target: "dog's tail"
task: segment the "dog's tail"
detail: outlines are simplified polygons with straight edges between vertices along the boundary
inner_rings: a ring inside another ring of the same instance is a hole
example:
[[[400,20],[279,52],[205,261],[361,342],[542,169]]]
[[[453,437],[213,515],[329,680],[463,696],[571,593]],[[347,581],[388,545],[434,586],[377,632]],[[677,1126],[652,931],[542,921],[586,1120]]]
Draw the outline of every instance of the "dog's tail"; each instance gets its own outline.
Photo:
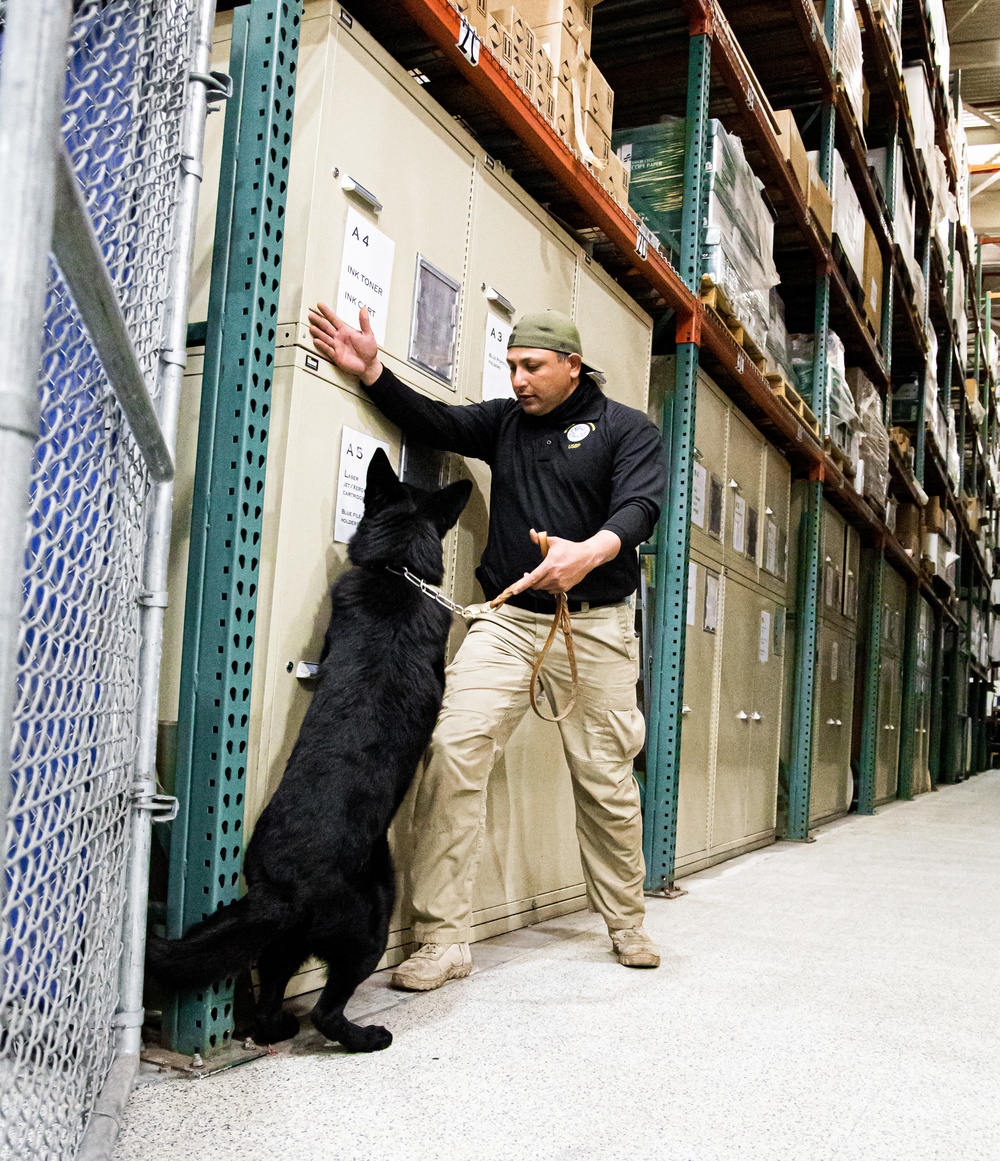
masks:
[[[259,886],[243,897],[221,908],[194,926],[179,940],[170,940],[151,934],[147,938],[146,960],[149,970],[162,983],[176,988],[200,986],[233,975],[250,967],[261,948],[294,922],[293,906],[277,897],[265,887]]]

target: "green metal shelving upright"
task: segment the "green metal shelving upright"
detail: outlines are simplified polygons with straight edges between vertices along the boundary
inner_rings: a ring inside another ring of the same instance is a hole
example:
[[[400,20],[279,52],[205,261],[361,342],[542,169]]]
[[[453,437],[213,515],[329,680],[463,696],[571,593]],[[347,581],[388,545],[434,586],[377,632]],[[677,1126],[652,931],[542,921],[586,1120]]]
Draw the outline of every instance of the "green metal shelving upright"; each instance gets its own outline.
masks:
[[[231,64],[235,92],[227,110],[205,355],[190,542],[178,730],[176,793],[181,807],[171,833],[168,934],[175,939],[201,918],[237,897],[242,859],[244,798],[268,428],[298,44],[302,0],[255,0],[234,10]],[[185,1052],[213,1052],[227,1046],[232,1034],[232,979],[181,994],[164,1017],[164,1037],[171,1048]]]
[[[652,893],[670,893],[674,885],[687,609],[691,490],[699,352],[695,335],[678,335],[674,392],[664,401],[662,428],[670,467],[667,502],[659,524],[656,541],[655,624],[656,628],[649,714],[647,779],[644,797],[643,844],[647,871],[645,889]],[[700,286],[708,184],[705,175],[712,40],[704,29],[694,28],[689,39],[689,51],[680,273],[685,284],[696,293]]]

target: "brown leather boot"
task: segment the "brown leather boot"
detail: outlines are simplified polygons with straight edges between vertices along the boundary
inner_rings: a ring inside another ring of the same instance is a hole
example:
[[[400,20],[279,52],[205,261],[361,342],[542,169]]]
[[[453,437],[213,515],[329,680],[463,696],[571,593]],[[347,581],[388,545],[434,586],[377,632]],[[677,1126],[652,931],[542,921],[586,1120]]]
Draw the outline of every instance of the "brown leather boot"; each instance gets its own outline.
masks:
[[[467,977],[472,971],[472,961],[468,943],[442,945],[429,943],[423,945],[394,971],[390,981],[393,986],[404,990],[421,991],[434,990],[450,980]]]
[[[625,966],[634,967],[655,968],[660,965],[660,955],[659,950],[642,927],[635,929],[626,929],[610,932],[613,948],[619,963]]]

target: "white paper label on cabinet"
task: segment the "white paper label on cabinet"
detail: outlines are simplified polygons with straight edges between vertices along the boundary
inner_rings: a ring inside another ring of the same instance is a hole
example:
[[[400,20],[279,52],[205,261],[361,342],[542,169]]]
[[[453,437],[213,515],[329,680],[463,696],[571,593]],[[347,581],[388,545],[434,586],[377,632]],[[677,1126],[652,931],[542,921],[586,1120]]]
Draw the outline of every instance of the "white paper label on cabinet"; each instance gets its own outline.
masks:
[[[834,584],[835,580],[833,563],[828,559],[824,562],[824,602],[827,607],[834,605]]]
[[[835,683],[839,678],[839,642],[834,640],[831,644],[830,659],[830,680]]]
[[[734,503],[732,545],[734,551],[741,554],[745,551],[746,500],[740,496],[735,496]]]
[[[366,434],[351,429],[345,426],[342,430],[342,439],[334,535],[334,541],[341,543],[349,543],[363,514],[365,485],[369,463],[377,448],[382,448],[388,456],[390,452],[389,444]]]
[[[760,617],[760,624],[758,650],[758,658],[761,663],[767,663],[770,655],[771,623],[771,613],[767,610],[762,610]]]
[[[768,517],[766,521],[765,536],[765,554],[764,567],[766,571],[775,576],[778,574],[777,565],[777,522],[772,518]]]
[[[703,622],[703,631],[714,633],[717,632],[720,579],[718,575],[710,572],[706,572],[704,617]]]
[[[691,523],[700,528],[704,529],[707,480],[707,469],[699,463],[694,463],[692,471],[692,488]]]
[[[506,360],[508,339],[512,330],[512,324],[493,311],[487,310],[487,316],[482,385],[482,399],[513,398],[510,373]]]
[[[689,562],[689,573],[687,599],[687,607],[686,622],[688,626],[695,626],[695,612],[697,585],[697,576],[698,566],[696,562]]]
[[[351,326],[359,327],[359,314],[362,305],[368,308],[371,325],[380,346],[385,342],[386,328],[395,243],[356,210],[349,207],[344,243],[340,278],[337,295],[336,314]]]

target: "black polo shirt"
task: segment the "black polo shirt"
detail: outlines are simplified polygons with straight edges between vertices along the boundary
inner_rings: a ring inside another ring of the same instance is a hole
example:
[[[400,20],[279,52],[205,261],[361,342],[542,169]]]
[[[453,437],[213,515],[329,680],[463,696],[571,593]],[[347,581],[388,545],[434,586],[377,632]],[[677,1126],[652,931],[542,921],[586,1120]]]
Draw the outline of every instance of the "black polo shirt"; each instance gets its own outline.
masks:
[[[400,382],[387,368],[367,392],[380,411],[410,437],[432,447],[485,461],[492,469],[488,541],[476,574],[487,600],[540,563],[539,549],[529,538],[531,527],[571,541],[583,541],[605,528],[620,537],[623,548],[616,558],[594,569],[569,594],[571,599],[606,605],[623,600],[639,586],[637,546],[651,535],[659,514],[666,477],[659,432],[642,413],[608,398],[588,375],[566,401],[544,417],[525,414],[514,399],[498,399],[459,407],[433,400]],[[538,593],[536,608],[553,609],[555,601],[547,594]]]

